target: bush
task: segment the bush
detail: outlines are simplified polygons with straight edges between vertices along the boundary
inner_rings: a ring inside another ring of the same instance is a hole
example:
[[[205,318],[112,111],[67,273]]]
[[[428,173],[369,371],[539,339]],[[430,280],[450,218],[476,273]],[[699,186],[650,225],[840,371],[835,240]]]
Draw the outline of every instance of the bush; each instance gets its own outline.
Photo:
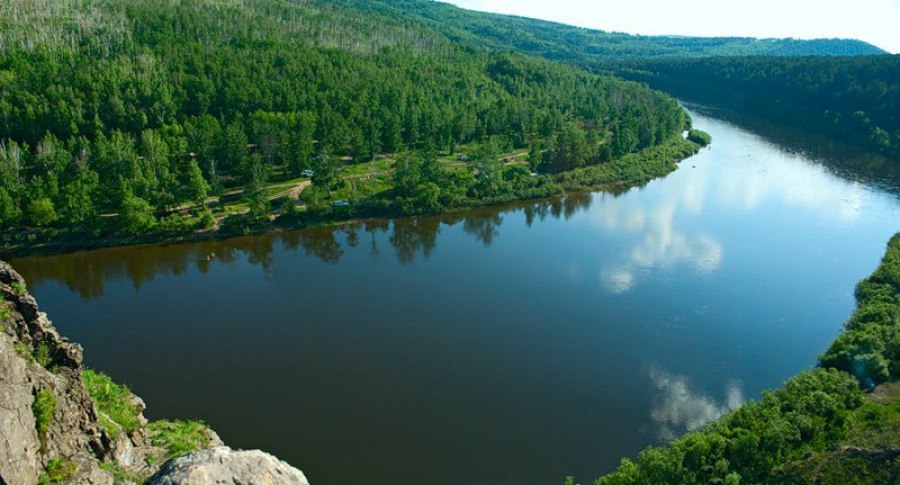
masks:
[[[54,207],[53,202],[47,197],[34,200],[28,206],[28,213],[31,223],[36,226],[41,227],[50,225],[57,221],[58,217]]]
[[[179,214],[172,214],[160,220],[157,226],[157,230],[162,233],[173,234],[178,234],[190,232],[194,229],[195,223],[191,217]]]
[[[695,129],[690,129],[688,135],[688,140],[697,144],[701,146],[708,146],[712,142],[711,135],[703,131]]]

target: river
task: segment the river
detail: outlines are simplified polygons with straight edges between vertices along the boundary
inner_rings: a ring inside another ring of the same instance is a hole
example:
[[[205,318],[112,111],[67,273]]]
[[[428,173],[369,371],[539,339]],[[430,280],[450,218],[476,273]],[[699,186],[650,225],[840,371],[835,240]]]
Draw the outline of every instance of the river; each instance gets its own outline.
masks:
[[[148,417],[205,419],[232,447],[266,449],[305,471],[314,485],[372,484],[554,484],[571,474],[586,482],[614,468],[620,458],[702,425],[812,365],[852,312],[854,284],[875,268],[890,236],[900,228],[900,164],[818,138],[756,122],[736,123],[693,109],[696,126],[711,133],[715,142],[669,176],[623,194],[584,194],[444,217],[371,222],[334,229],[318,229],[188,244],[118,248],[12,260],[61,332],[84,345],[87,364],[127,384],[148,403]]]

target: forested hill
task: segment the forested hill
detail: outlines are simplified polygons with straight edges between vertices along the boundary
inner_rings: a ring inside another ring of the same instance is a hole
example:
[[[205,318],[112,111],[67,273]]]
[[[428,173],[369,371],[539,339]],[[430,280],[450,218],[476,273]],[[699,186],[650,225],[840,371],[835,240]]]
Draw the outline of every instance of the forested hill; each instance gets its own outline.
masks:
[[[900,159],[900,55],[842,58],[822,57],[784,58],[739,57],[687,60],[651,61],[632,64],[618,72],[624,77],[649,83],[654,88],[661,89],[683,98],[765,117],[776,122],[802,127]]]
[[[674,36],[642,36],[588,29],[535,19],[465,10],[446,3],[424,0],[328,0],[333,4],[372,14],[384,15],[441,32],[450,38],[476,48],[517,51],[550,59],[587,64],[601,63],[614,60],[709,57],[714,56],[844,56],[885,54],[883,50],[862,41],[843,39],[798,40],[794,39],[762,39],[731,37],[710,38]]]
[[[70,228],[140,234],[153,229],[156,218],[186,207],[205,207],[210,196],[246,189],[251,210],[268,217],[265,180],[292,181],[311,168],[316,174],[312,185],[332,194],[345,184],[333,174],[345,164],[368,162],[376,155],[413,149],[450,151],[465,144],[486,144],[481,163],[495,162],[497,149],[522,149],[534,145],[555,156],[545,170],[556,171],[606,161],[670,140],[685,127],[684,113],[671,98],[635,83],[594,75],[570,66],[513,54],[475,51],[421,25],[358,11],[328,2],[268,0],[99,0],[1,1],[0,6],[0,228]],[[508,185],[524,187],[537,183],[526,170],[489,179],[487,165],[457,170],[452,199],[490,196]],[[441,171],[430,171],[432,206],[437,207],[434,192],[449,184]]]

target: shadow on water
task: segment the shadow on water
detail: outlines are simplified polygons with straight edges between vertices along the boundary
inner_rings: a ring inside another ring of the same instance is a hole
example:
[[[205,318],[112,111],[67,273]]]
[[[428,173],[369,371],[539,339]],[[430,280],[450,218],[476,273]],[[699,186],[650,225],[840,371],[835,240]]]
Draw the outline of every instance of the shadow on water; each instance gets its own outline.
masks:
[[[841,178],[880,189],[900,198],[900,160],[895,160],[873,152],[866,151],[852,145],[794,127],[785,126],[760,118],[732,111],[687,103],[683,103],[690,111],[731,123],[741,128],[748,130],[786,154],[801,156],[825,167],[828,171]]]
[[[485,246],[490,246],[498,236],[505,216],[523,212],[528,226],[548,218],[567,219],[589,208],[592,200],[590,193],[573,193],[558,198],[485,208],[439,216],[396,219],[375,219],[332,227],[315,228],[181,244],[162,244],[101,249],[67,254],[19,258],[12,261],[30,283],[36,286],[48,281],[59,281],[88,301],[104,296],[104,283],[109,280],[128,279],[136,291],[159,275],[177,276],[186,273],[192,266],[205,275],[214,264],[230,265],[244,260],[270,274],[274,271],[273,251],[279,246],[291,251],[300,251],[325,263],[338,263],[345,254],[345,248],[355,248],[362,244],[370,244],[370,255],[374,261],[388,254],[376,234],[388,234],[388,242],[398,262],[411,265],[418,258],[428,258],[436,247],[442,228],[461,225],[463,232]]]
[[[498,236],[505,216],[522,212],[528,226],[548,218],[567,220],[579,212],[587,210],[593,201],[590,193],[574,193],[556,198],[476,209],[439,216],[386,220],[370,220],[333,227],[315,228],[182,244],[162,244],[94,250],[62,255],[17,258],[12,260],[30,283],[39,284],[47,280],[60,281],[87,300],[103,296],[104,280],[126,278],[138,289],[157,275],[180,275],[193,265],[205,274],[213,263],[228,264],[246,258],[247,262],[260,266],[267,274],[273,270],[270,256],[278,244],[292,251],[300,250],[327,263],[338,263],[345,253],[345,247],[355,248],[361,243],[360,239],[368,237],[372,258],[385,256],[374,235],[389,232],[389,240],[399,263],[410,264],[418,258],[428,258],[435,248],[442,228],[461,224],[464,232],[488,247]],[[786,154],[801,156],[818,164],[837,177],[877,188],[900,199],[900,162],[823,136],[734,112],[685,103],[690,110],[750,130],[762,140]],[[608,194],[615,198],[627,192]]]

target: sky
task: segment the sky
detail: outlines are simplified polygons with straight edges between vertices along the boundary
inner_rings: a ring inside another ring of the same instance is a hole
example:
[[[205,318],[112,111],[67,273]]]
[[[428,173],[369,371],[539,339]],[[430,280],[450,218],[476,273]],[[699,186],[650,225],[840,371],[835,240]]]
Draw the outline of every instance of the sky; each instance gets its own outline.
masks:
[[[617,0],[444,0],[465,8],[532,17],[603,30],[649,35],[726,36],[816,38],[852,38],[866,41],[893,53],[900,53],[900,0]]]

